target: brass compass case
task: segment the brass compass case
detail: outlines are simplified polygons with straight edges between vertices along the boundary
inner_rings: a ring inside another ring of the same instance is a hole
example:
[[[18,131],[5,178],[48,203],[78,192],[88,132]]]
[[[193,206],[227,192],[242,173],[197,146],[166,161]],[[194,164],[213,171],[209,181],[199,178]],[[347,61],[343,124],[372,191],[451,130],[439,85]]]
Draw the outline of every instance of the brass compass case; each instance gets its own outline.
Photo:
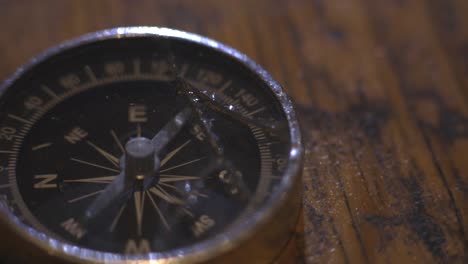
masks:
[[[112,47],[128,41],[128,47],[147,47],[148,40],[157,45],[167,42],[185,52],[192,50],[198,61],[189,63],[186,70],[189,77],[182,77],[178,85],[191,87],[187,93],[188,97],[195,96],[192,117],[197,115],[196,102],[201,98],[209,99],[223,98],[218,88],[199,88],[190,76],[191,72],[198,77],[205,66],[215,62],[219,65],[228,65],[226,69],[236,69],[240,72],[229,72],[235,82],[243,83],[242,77],[249,76],[257,86],[253,88],[262,102],[260,107],[246,115],[243,106],[239,107],[242,111],[235,113],[237,107],[235,99],[225,105],[213,103],[214,107],[224,114],[213,114],[219,118],[232,114],[232,118],[227,123],[236,125],[240,120],[246,123],[240,131],[260,131],[275,128],[267,122],[255,120],[252,113],[264,111],[271,105],[276,105],[277,112],[272,110],[271,115],[283,121],[286,136],[280,140],[273,140],[264,144],[253,141],[257,144],[260,152],[268,146],[278,144],[282,152],[276,155],[274,151],[268,158],[260,158],[259,175],[253,175],[259,178],[251,195],[234,219],[230,219],[215,232],[205,234],[184,245],[155,250],[152,246],[150,251],[139,254],[127,254],[123,252],[111,252],[83,245],[68,237],[51,230],[50,223],[46,223],[30,211],[28,201],[30,196],[24,192],[23,181],[16,172],[22,172],[22,168],[8,167],[9,162],[28,158],[22,151],[25,140],[15,144],[0,144],[3,150],[0,177],[6,178],[0,184],[12,189],[0,193],[1,223],[0,229],[10,243],[1,246],[11,251],[0,253],[14,255],[25,262],[32,261],[43,263],[135,263],[269,263],[280,253],[293,232],[299,215],[302,185],[301,180],[303,149],[298,121],[290,100],[277,82],[264,70],[245,55],[216,41],[197,35],[172,29],[152,27],[128,27],[111,29],[93,33],[65,43],[51,49],[33,59],[0,86],[0,101],[6,101],[13,94],[21,95],[18,86],[28,74],[45,65],[53,64],[56,60],[66,61],[64,54],[73,53],[85,57],[92,51],[94,46]],[[116,77],[113,81],[102,78],[99,72],[90,74],[91,68],[84,63],[90,81],[95,80],[97,84],[84,84],[79,88],[69,88],[60,99],[59,87],[54,89],[59,95],[56,102],[52,100],[49,107],[45,102],[43,106],[45,110],[29,121],[27,114],[19,116],[6,110],[1,116],[5,119],[12,118],[28,127],[21,137],[27,138],[29,131],[41,126],[40,122],[58,108],[67,106],[75,98],[94,91],[103,90],[105,85],[117,86],[121,83],[156,81],[158,85],[165,86],[170,81],[153,80],[151,76],[140,74],[150,67],[150,55],[139,53],[138,59],[131,62],[132,70],[139,73],[138,77],[128,75]],[[255,101],[243,89],[231,88],[232,98],[226,95],[227,100],[240,96],[238,101],[245,99],[246,107]],[[176,52],[176,59],[168,64],[178,64],[177,68],[183,68],[185,57]],[[148,132],[143,129],[144,136],[150,138],[164,125],[162,123],[158,129]],[[119,138],[128,142],[129,137],[137,137],[129,132]],[[227,214],[228,207],[224,208],[221,203],[219,215]],[[277,171],[280,175],[269,175],[265,171]],[[188,135],[197,127],[190,124]],[[163,176],[157,176],[158,180],[171,181]],[[49,182],[42,181],[42,186],[51,186]],[[19,126],[11,128],[19,131],[24,128]],[[100,48],[100,53],[105,53],[107,48]],[[166,54],[165,58],[171,60],[171,55]],[[121,162],[119,171],[125,169]],[[109,111],[109,119],[115,118]],[[100,94],[94,94],[92,98],[97,98]],[[205,57],[198,54],[212,54]],[[118,89],[113,86],[104,89]],[[271,138],[276,139],[277,135],[272,134]],[[214,135],[220,137],[222,142],[223,135]],[[99,61],[92,65],[101,65]],[[208,100],[204,105],[212,104]],[[253,149],[257,150],[257,145],[253,145]],[[121,52],[132,52],[127,49]]]

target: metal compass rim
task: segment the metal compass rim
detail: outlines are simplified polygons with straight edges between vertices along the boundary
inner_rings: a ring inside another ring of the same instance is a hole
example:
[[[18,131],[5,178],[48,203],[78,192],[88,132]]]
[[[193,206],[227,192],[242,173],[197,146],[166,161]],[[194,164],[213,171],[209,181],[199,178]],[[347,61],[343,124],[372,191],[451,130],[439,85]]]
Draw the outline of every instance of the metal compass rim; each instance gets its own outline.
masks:
[[[279,187],[272,194],[268,201],[259,209],[242,222],[232,226],[222,233],[214,237],[190,246],[175,250],[158,253],[151,253],[141,256],[129,256],[121,254],[102,252],[89,249],[84,249],[74,245],[51,238],[25,225],[4,206],[0,206],[7,219],[6,224],[24,239],[52,255],[77,262],[95,263],[105,261],[109,263],[120,263],[138,260],[144,261],[157,260],[161,263],[191,263],[205,261],[228,252],[242,244],[245,240],[254,235],[256,230],[275,214],[291,193],[296,182],[300,180],[302,168],[303,150],[300,128],[292,102],[280,85],[259,65],[244,54],[228,46],[206,37],[195,34],[173,29],[158,27],[139,27],[122,27],[107,29],[87,34],[60,44],[47,50],[19,68],[14,74],[0,85],[0,96],[25,73],[52,57],[70,49],[77,48],[83,45],[113,39],[146,37],[179,39],[190,43],[207,47],[232,58],[241,65],[259,77],[273,93],[281,106],[288,123],[290,136],[289,140],[291,144],[289,149],[288,164]]]

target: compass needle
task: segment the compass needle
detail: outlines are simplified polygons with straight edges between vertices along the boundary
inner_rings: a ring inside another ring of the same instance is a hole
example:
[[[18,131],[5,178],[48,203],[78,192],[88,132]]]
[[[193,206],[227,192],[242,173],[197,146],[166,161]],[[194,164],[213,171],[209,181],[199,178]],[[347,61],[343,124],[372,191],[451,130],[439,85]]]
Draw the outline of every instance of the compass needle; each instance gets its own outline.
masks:
[[[302,145],[295,113],[291,103],[279,85],[262,69],[244,55],[213,40],[189,33],[163,28],[134,27],[106,30],[66,43],[34,59],[0,87],[0,161],[0,217],[21,245],[22,239],[48,258],[46,262],[23,254],[27,260],[20,263],[134,263],[268,263],[279,253],[289,236],[299,214],[300,204]],[[233,255],[240,259],[226,259]],[[258,256],[250,253],[263,252]]]

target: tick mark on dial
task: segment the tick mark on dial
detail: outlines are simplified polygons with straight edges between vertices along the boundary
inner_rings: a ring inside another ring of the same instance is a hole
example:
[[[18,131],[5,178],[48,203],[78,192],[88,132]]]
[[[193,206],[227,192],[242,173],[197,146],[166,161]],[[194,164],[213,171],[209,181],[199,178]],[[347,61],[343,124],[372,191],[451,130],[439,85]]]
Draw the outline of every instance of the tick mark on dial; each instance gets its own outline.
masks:
[[[33,125],[33,122],[18,116],[12,114],[8,114],[8,118],[9,117],[18,121],[31,125]]]
[[[47,142],[47,143],[40,144],[33,147],[32,148],[33,151],[35,151],[45,148],[49,147],[53,144],[51,142]]]
[[[52,98],[57,99],[59,98],[57,94],[52,90],[48,87],[44,85],[41,86],[41,90],[42,90],[47,94],[52,97]]]
[[[87,75],[91,82],[95,82],[97,80],[96,76],[93,71],[90,67],[91,66],[86,65],[85,67],[84,65],[84,70],[86,74]]]

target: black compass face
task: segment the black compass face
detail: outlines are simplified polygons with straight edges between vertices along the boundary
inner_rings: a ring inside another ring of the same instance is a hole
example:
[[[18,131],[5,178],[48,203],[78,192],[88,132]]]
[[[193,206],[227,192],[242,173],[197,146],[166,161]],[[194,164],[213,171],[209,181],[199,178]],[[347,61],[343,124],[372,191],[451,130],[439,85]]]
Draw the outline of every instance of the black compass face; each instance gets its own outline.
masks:
[[[285,116],[274,96],[257,76],[228,56],[197,44],[175,39],[156,39],[148,37],[103,40],[72,48],[52,56],[23,74],[2,95],[0,105],[0,199],[21,222],[54,239],[91,250],[122,254],[137,254],[176,250],[219,235],[261,206],[281,181],[289,153],[288,128]]]

